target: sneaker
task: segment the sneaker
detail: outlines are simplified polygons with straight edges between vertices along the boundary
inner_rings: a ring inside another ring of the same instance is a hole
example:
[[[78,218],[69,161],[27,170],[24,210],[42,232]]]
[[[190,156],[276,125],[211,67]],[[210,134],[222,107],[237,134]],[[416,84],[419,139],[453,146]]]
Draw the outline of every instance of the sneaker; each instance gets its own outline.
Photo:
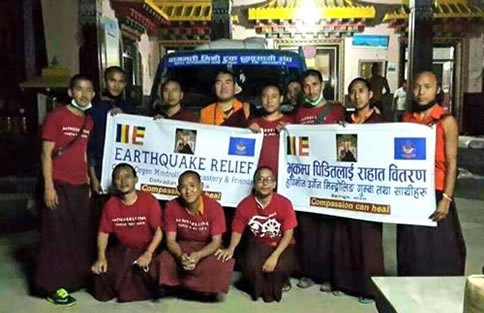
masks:
[[[288,279],[284,284],[282,288],[283,293],[284,292],[288,292],[292,289],[292,285],[290,281]]]
[[[374,303],[374,300],[370,298],[360,297],[359,296],[358,301],[359,303],[364,304],[370,304]]]
[[[342,296],[346,294],[341,291],[335,290],[334,289],[331,293],[335,296]]]
[[[61,306],[72,306],[76,304],[76,299],[69,295],[69,294],[65,289],[61,288],[60,288],[50,297],[45,298],[50,302],[50,303]]]
[[[314,285],[315,284],[313,280],[309,278],[305,277],[303,277],[298,281],[297,286],[300,288],[304,288],[302,289],[308,288]]]
[[[321,292],[331,292],[333,290],[332,287],[331,283],[329,282],[323,282],[325,283],[321,284],[320,289]]]

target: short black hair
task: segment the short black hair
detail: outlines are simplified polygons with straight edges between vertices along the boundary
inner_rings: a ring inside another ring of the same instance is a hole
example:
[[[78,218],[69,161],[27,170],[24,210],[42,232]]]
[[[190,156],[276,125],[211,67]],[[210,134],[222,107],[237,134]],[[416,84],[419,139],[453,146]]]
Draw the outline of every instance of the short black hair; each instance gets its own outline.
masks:
[[[281,96],[283,95],[283,91],[281,87],[277,84],[273,83],[268,83],[264,85],[261,90],[261,95],[265,89],[270,88],[276,88]]]
[[[262,170],[267,170],[271,171],[272,176],[275,177],[275,176],[274,172],[272,168],[268,166],[261,166],[257,168],[254,174],[253,179],[255,182],[259,174]]]
[[[361,77],[355,77],[350,83],[348,87],[348,95],[351,91],[351,87],[357,82],[362,82],[367,88],[370,92],[372,90],[370,82],[365,78]]]
[[[216,81],[217,77],[221,74],[226,74],[231,76],[234,83],[236,83],[236,79],[235,75],[232,71],[225,69],[221,69],[223,70],[218,71],[215,77],[214,84]]]
[[[119,73],[124,75],[125,78],[127,75],[125,71],[125,70],[118,66],[109,66],[104,72],[104,78],[105,82],[107,82],[109,77],[115,73]]]
[[[183,91],[183,87],[179,80],[174,79],[170,78],[166,80],[161,84],[160,88],[160,92],[162,92],[164,88],[168,83],[172,82],[178,84],[178,87],[179,85],[181,91]]]
[[[323,82],[323,78],[321,72],[317,70],[313,69],[308,69],[310,70],[306,70],[303,74],[303,80],[310,76],[316,77],[321,83]]]
[[[185,176],[195,176],[199,183],[201,183],[201,178],[199,174],[195,171],[191,170],[187,170],[180,175],[178,179],[178,185],[180,185],[182,180]]]
[[[75,74],[75,75],[71,77],[69,84],[69,89],[74,89],[75,85],[80,81],[89,81],[93,86],[94,88],[93,82],[90,78],[85,75],[81,74]]]
[[[135,178],[136,176],[137,178],[137,174],[135,168],[131,165],[127,163],[118,163],[114,168],[112,172],[112,180],[114,180],[115,174],[119,169],[124,168],[129,168],[132,172]]]

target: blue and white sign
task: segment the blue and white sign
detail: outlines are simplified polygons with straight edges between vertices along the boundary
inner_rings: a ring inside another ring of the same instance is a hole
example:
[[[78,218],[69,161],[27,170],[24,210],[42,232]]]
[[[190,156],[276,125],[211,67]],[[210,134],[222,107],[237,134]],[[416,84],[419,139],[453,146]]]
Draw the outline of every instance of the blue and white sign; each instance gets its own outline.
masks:
[[[377,48],[384,48],[384,49],[388,48],[389,42],[389,36],[381,35],[363,35],[355,34],[352,38],[352,45],[355,47]]]

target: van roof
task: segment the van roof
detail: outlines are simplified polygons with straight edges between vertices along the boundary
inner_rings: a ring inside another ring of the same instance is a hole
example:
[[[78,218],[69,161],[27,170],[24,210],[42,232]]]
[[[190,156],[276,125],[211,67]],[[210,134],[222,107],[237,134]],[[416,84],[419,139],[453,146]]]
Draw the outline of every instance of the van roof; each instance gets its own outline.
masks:
[[[217,40],[204,44],[195,47],[195,50],[210,50],[241,49],[267,49],[267,43],[265,38],[257,37],[250,37],[242,40],[226,39],[221,39]]]

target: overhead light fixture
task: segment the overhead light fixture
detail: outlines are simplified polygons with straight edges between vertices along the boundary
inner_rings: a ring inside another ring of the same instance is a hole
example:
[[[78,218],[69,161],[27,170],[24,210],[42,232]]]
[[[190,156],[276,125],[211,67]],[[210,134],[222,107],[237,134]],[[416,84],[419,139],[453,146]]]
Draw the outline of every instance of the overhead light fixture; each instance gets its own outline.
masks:
[[[314,26],[319,22],[322,17],[320,13],[322,11],[315,4],[314,0],[303,0],[301,5],[296,9],[296,29],[301,32],[306,33],[314,31]]]

